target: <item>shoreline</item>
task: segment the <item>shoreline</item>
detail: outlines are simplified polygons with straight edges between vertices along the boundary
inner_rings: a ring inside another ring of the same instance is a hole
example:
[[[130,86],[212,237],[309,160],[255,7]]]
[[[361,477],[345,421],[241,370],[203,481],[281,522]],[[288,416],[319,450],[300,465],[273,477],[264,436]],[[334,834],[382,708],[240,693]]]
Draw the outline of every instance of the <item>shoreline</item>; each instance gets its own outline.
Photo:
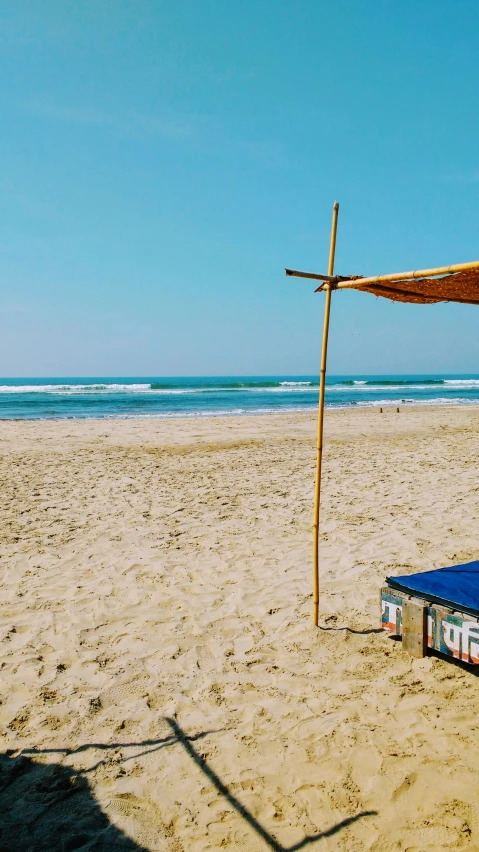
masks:
[[[145,414],[89,416],[39,417],[0,417],[0,424],[4,422],[14,422],[18,423],[27,422],[42,423],[57,422],[117,422],[140,421],[201,420],[225,418],[229,419],[251,417],[285,416],[306,415],[317,412],[318,408],[317,403],[315,406],[291,409],[255,410],[239,412],[235,411],[230,412],[222,411],[216,413],[212,411],[205,412],[161,414]],[[431,410],[469,409],[479,407],[479,399],[468,402],[445,402],[440,404],[435,401],[422,401],[405,403],[400,401],[386,401],[382,400],[369,404],[351,403],[343,405],[325,405],[325,412],[347,412],[374,411],[382,407],[383,409],[396,408],[412,410],[425,408]]]

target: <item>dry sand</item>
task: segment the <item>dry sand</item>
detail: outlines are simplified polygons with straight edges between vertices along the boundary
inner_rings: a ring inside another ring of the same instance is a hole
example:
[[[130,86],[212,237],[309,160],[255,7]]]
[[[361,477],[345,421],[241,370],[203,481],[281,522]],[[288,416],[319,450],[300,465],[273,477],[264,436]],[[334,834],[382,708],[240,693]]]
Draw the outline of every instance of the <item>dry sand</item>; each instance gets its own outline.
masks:
[[[386,852],[479,849],[477,717],[479,682],[473,671],[434,657],[414,661],[378,627],[378,590],[389,572],[409,572],[477,558],[479,549],[479,408],[403,408],[398,416],[393,410],[327,412],[321,545],[321,630],[311,625],[311,512],[313,491],[315,423],[312,414],[212,419],[87,422],[0,422],[1,525],[0,544],[1,812],[1,850],[118,849],[181,852],[227,849],[250,852],[310,849]]]

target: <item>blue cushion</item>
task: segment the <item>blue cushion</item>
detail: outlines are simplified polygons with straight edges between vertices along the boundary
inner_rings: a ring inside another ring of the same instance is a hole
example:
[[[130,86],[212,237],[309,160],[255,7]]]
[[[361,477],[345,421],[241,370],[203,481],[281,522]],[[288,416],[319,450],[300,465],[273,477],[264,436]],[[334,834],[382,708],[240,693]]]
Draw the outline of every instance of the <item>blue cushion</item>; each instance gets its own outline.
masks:
[[[418,595],[426,600],[475,615],[479,617],[479,560],[468,563],[405,576],[390,577],[386,580],[390,587],[409,594]]]

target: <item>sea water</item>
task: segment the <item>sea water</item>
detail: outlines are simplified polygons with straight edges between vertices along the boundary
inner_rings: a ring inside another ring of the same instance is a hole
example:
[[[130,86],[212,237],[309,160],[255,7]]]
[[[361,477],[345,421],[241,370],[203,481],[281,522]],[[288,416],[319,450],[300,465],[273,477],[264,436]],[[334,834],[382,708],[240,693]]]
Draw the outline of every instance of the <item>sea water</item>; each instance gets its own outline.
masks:
[[[223,415],[237,415],[305,411],[317,407],[318,376],[260,376],[164,378],[150,377],[44,378],[0,379],[0,418],[35,419],[162,417],[185,417]],[[479,375],[445,375],[335,376],[327,377],[326,404],[327,408],[339,408],[399,405],[464,405],[479,404]]]

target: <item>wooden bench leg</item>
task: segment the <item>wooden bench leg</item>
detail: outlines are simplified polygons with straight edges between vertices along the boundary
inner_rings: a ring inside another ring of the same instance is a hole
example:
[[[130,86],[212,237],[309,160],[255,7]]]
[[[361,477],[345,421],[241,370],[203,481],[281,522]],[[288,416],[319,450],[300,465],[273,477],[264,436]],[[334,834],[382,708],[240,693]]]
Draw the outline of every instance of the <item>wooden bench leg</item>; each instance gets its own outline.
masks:
[[[414,599],[404,599],[402,607],[402,640],[403,648],[411,655],[418,658],[424,657],[427,652],[427,606],[420,602]]]

